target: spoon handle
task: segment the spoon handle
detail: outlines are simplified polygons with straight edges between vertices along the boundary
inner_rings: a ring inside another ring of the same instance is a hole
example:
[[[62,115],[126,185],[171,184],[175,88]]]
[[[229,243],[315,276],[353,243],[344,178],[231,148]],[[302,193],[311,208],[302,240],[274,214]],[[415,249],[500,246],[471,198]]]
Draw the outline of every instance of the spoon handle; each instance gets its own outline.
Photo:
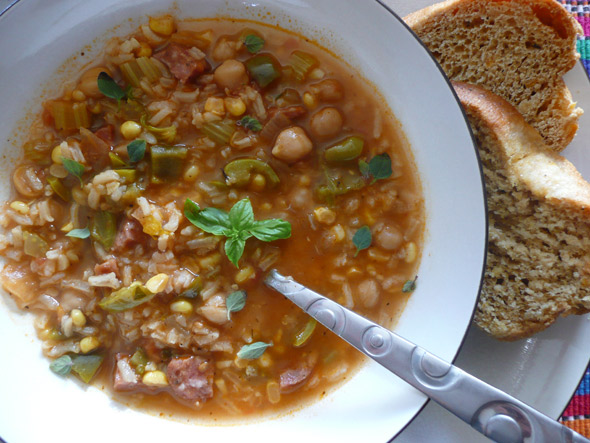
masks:
[[[490,439],[504,443],[524,442],[545,443],[565,443],[590,442],[582,436],[504,392],[478,379],[399,336],[309,289],[288,277],[284,277],[275,270],[271,270],[265,280],[266,285],[281,293],[318,321],[362,352],[419,390]]]

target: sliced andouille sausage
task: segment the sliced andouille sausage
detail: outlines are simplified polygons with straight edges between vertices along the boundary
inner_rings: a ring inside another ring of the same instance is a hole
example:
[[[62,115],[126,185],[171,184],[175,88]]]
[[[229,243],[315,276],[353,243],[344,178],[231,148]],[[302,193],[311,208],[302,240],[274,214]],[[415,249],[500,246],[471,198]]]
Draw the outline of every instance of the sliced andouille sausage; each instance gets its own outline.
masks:
[[[142,225],[136,219],[127,219],[122,222],[117,233],[113,246],[113,250],[116,252],[120,252],[125,250],[138,244],[143,244],[147,241],[148,237],[143,231]]]
[[[170,44],[162,51],[155,54],[154,57],[167,65],[173,75],[179,80],[184,83],[206,72],[210,69],[210,65],[205,58],[197,59],[191,52],[189,48],[176,44]]]
[[[193,402],[198,401],[204,401],[213,397],[213,362],[202,357],[195,356],[172,359],[168,365],[167,370],[167,375],[168,381],[173,392],[176,396],[184,400]]]
[[[302,386],[309,378],[312,372],[312,367],[307,365],[303,365],[293,369],[286,370],[280,374],[279,384],[281,393],[288,393],[292,392]]]
[[[129,363],[129,356],[118,352],[115,357],[116,360],[115,365],[115,369],[113,387],[115,391],[128,391],[136,389],[140,386],[140,382],[139,377]]]
[[[118,278],[120,276],[117,262],[115,258],[111,258],[101,263],[95,265],[94,270],[94,275],[101,275],[111,273],[115,273]]]

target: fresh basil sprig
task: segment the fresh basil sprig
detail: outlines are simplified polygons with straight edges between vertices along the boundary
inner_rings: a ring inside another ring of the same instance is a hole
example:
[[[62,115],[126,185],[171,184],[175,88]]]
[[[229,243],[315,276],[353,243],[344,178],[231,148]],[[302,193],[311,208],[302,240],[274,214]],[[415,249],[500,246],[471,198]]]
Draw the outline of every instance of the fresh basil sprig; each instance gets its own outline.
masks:
[[[413,292],[416,288],[416,282],[418,277],[416,276],[414,279],[408,280],[405,282],[402,288],[402,292],[406,293]]]
[[[63,166],[69,173],[78,178],[81,184],[83,184],[82,180],[82,176],[85,171],[85,166],[80,163],[74,160],[69,159],[62,156],[61,158]]]
[[[101,93],[108,97],[119,101],[123,99],[127,96],[126,92],[105,72],[101,72],[98,76],[97,81],[98,88]]]
[[[257,221],[254,218],[253,210],[249,199],[240,200],[230,209],[229,213],[216,208],[208,208],[200,209],[199,205],[188,198],[184,206],[185,217],[194,225],[206,232],[216,235],[226,237],[225,250],[228,259],[237,267],[244,250],[246,242],[252,236],[264,242],[268,242],[280,239],[285,239],[291,237],[291,224],[283,219],[273,219]]]
[[[73,238],[85,239],[89,237],[90,237],[90,232],[88,227],[81,229],[73,229],[69,232],[65,235]]]
[[[367,179],[371,177],[373,178],[371,184],[375,183],[377,180],[389,178],[392,174],[391,157],[386,153],[382,153],[372,158],[368,163],[363,160],[359,160],[359,170],[363,176]]]
[[[251,360],[256,359],[263,355],[263,354],[268,347],[272,346],[272,343],[256,342],[249,345],[245,345],[239,350],[237,354],[238,358],[243,359],[247,359]]]
[[[127,151],[129,156],[129,160],[134,163],[141,161],[144,157],[146,150],[146,140],[135,140],[127,145]]]
[[[360,251],[369,248],[371,244],[372,240],[372,236],[370,228],[368,226],[364,226],[357,230],[352,239],[353,243],[357,250],[354,257],[356,257]]]
[[[246,115],[248,116],[245,116],[236,123],[241,126],[254,132],[258,132],[262,129],[262,125],[259,120],[253,117]]]
[[[253,54],[259,52],[263,47],[265,43],[264,39],[254,34],[247,34],[243,39],[244,44],[246,48],[249,52]]]
[[[245,307],[247,295],[246,291],[240,290],[232,293],[227,296],[226,302],[227,316],[228,320],[231,320],[231,313],[241,311]]]

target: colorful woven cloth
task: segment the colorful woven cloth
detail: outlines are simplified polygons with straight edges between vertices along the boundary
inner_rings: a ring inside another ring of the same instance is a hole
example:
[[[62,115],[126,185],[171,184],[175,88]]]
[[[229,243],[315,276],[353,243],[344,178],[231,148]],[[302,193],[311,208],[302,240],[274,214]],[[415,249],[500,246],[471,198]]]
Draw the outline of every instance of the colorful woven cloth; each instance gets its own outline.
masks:
[[[564,424],[585,436],[590,438],[590,367],[587,368],[583,378],[572,399],[562,415],[561,420]],[[581,55],[581,59],[587,71],[590,71],[590,0],[559,0],[577,19],[583,27],[585,36],[578,39],[578,50]]]

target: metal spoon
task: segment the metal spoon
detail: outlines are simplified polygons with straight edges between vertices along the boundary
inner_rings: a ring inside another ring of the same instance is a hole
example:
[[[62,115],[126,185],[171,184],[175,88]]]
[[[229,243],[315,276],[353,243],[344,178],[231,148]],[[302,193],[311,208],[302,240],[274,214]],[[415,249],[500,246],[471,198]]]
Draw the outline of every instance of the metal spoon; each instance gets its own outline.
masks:
[[[281,293],[318,321],[359,350],[404,380],[490,439],[503,443],[562,443],[590,442],[582,436],[504,392],[472,376],[455,366],[441,359],[394,333],[370,321],[298,283],[291,278],[283,276],[272,269],[265,280],[265,284]]]

